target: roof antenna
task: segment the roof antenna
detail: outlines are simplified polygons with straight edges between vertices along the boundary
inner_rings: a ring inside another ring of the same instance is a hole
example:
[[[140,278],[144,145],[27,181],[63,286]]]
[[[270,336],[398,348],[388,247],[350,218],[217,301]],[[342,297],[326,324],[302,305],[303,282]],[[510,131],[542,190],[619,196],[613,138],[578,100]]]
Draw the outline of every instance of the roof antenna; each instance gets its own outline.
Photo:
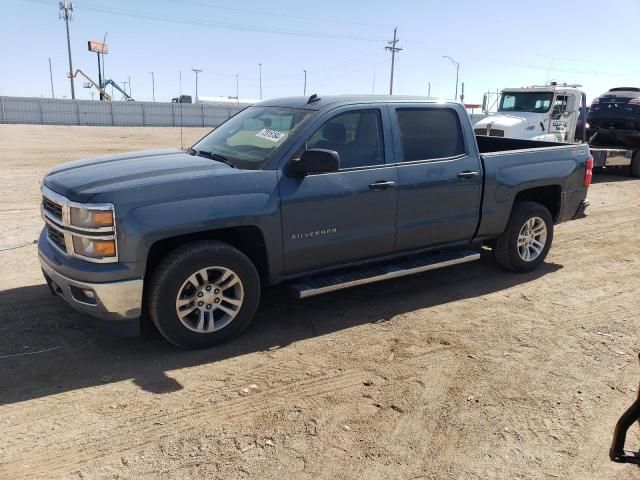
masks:
[[[316,94],[312,94],[309,98],[306,104],[308,104],[307,105],[321,100],[321,98]]]

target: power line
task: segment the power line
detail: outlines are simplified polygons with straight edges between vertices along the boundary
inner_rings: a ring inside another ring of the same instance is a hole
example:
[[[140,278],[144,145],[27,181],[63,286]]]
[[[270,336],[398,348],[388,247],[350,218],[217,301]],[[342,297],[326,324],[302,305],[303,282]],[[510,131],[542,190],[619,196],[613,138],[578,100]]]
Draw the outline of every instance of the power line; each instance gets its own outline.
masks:
[[[373,27],[382,27],[385,25],[379,24],[372,24],[360,22],[356,22],[334,18],[313,17],[309,17],[286,14],[281,12],[277,12],[261,10],[247,9],[217,5],[191,0],[173,0],[169,3],[181,3],[189,5],[200,6],[208,8],[224,10],[255,15],[255,14],[309,21],[324,22],[334,24],[338,24],[355,25]]]
[[[313,37],[318,38],[377,42],[384,39],[379,37],[337,33],[319,32],[278,28],[274,28],[252,25],[208,21],[197,19],[179,17],[168,15],[152,14],[136,11],[117,8],[106,7],[82,2],[76,2],[76,6],[80,6],[86,10],[114,15],[183,24],[215,28],[277,34],[295,36]],[[44,0],[27,0],[31,2],[38,3],[50,4],[51,2]]]

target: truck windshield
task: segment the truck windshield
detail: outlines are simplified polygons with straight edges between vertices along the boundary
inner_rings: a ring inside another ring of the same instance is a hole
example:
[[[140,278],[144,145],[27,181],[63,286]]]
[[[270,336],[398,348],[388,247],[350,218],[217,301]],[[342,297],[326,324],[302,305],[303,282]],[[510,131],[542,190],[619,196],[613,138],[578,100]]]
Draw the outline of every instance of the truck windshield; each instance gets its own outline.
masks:
[[[215,159],[220,159],[237,168],[254,170],[261,169],[274,152],[284,145],[296,129],[298,129],[314,111],[281,107],[255,106],[246,108],[214,130],[192,147],[191,152]]]
[[[501,96],[500,103],[498,111],[503,112],[526,112],[545,113],[549,111],[553,97],[553,92],[504,92]]]

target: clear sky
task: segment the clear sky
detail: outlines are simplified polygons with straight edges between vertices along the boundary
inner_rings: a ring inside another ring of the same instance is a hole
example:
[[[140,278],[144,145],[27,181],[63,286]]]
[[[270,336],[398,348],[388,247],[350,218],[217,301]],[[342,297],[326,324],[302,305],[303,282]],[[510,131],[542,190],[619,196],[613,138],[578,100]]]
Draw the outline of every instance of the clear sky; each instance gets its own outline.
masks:
[[[199,78],[199,95],[235,95],[235,74],[239,76],[239,90],[241,98],[258,98],[258,63],[262,63],[263,98],[303,94],[304,69],[308,71],[307,94],[368,93],[388,93],[390,54],[383,49],[397,25],[402,50],[397,57],[394,94],[425,95],[430,81],[432,96],[453,98],[455,87],[455,66],[441,56],[448,55],[460,62],[460,80],[465,82],[465,101],[481,103],[483,91],[545,82],[549,80],[583,84],[590,99],[615,86],[640,86],[640,0],[489,0],[421,0],[371,1],[326,0],[322,1],[282,0],[275,2],[251,0],[81,0],[73,2],[76,17],[70,24],[74,66],[97,78],[97,55],[87,51],[87,40],[101,40],[106,31],[110,52],[106,57],[106,76],[118,82],[131,78],[132,96],[140,100],[152,99],[151,70],[155,75],[156,101],[167,101],[180,93],[179,74],[182,70],[182,93],[194,95],[195,85],[192,68],[204,69]],[[51,96],[47,58],[52,60],[55,97],[70,96],[64,21],[58,19],[58,0],[0,0],[2,19],[0,29],[0,95]],[[76,88],[77,98],[92,98],[78,78]]]

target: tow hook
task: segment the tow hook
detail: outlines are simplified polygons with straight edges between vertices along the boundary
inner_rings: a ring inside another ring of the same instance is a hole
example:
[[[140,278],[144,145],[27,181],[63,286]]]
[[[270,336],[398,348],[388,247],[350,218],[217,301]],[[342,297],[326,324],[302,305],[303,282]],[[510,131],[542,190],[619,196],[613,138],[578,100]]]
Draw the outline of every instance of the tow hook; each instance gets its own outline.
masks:
[[[628,430],[636,421],[640,421],[640,387],[639,385],[638,396],[636,399],[620,418],[615,426],[612,444],[609,453],[610,459],[615,462],[622,463],[640,464],[640,452],[635,452],[625,451],[624,448],[626,438],[626,434]]]

